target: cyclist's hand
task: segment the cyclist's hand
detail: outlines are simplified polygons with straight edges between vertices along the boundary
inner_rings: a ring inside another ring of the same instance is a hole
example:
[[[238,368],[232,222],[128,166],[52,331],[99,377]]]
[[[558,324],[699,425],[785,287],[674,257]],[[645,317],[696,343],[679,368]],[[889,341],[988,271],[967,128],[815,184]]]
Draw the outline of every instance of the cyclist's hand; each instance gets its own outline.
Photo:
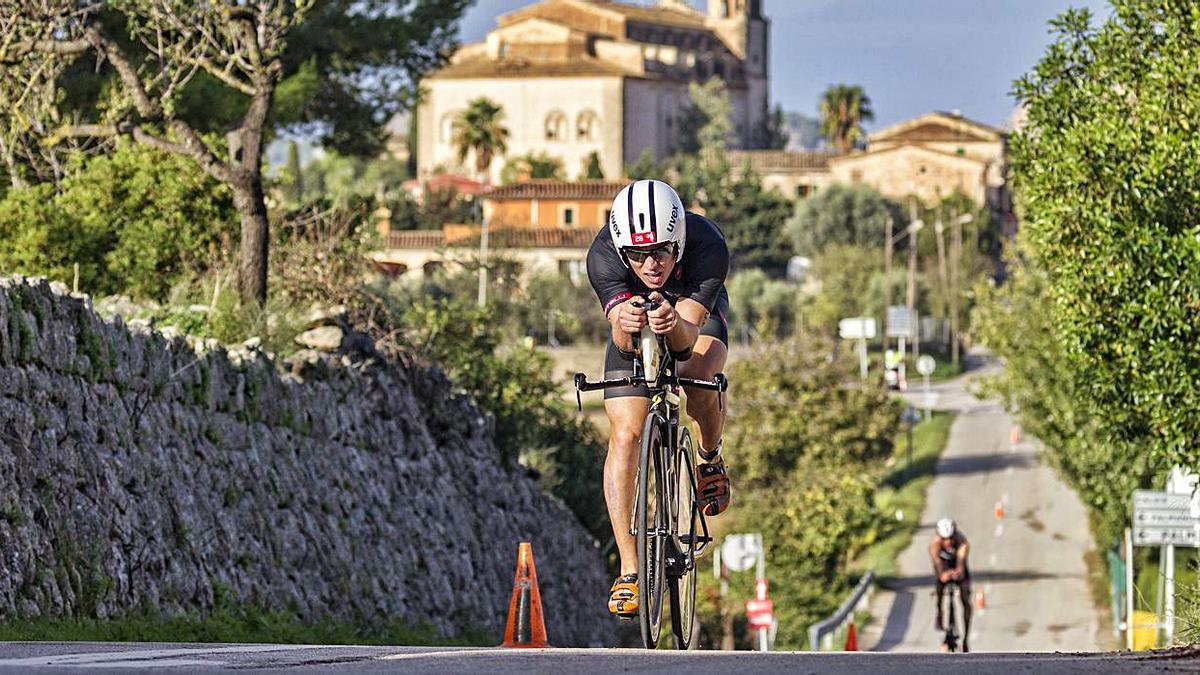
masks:
[[[646,309],[640,305],[644,304],[644,299],[638,296],[634,296],[620,305],[617,314],[617,323],[619,328],[626,333],[639,333],[643,327],[647,325]]]
[[[658,307],[647,314],[648,323],[652,331],[656,334],[667,334],[675,327],[678,317],[674,307],[659,293],[656,291],[650,294],[649,299],[652,302],[656,302],[660,303]]]

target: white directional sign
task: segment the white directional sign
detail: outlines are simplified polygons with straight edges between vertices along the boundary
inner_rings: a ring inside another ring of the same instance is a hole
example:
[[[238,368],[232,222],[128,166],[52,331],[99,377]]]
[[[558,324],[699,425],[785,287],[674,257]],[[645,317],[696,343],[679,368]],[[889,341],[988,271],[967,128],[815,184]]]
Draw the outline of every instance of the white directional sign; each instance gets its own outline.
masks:
[[[731,534],[726,536],[722,548],[722,557],[726,565],[733,571],[744,571],[753,567],[761,553],[758,534]]]
[[[843,319],[839,322],[839,334],[844,339],[874,339],[876,335],[876,322],[874,318],[870,317],[858,317]]]
[[[914,337],[915,333],[914,327],[916,323],[915,318],[915,311],[911,310],[905,306],[890,306],[887,310],[887,337],[908,338]]]
[[[1200,517],[1193,516],[1191,495],[1145,490],[1136,490],[1133,496],[1134,513],[1133,518],[1133,544],[1140,546],[1154,546],[1166,544],[1190,547],[1200,547]]]

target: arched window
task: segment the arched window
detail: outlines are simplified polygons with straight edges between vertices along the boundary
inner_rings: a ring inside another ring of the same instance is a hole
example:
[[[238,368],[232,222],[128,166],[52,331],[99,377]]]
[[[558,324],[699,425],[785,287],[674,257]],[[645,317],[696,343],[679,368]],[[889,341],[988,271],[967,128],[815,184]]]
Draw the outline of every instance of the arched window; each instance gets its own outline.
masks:
[[[545,139],[552,141],[563,141],[567,140],[568,121],[564,113],[555,109],[547,115],[545,122]]]
[[[578,141],[595,141],[599,135],[599,119],[595,112],[586,109],[577,116],[576,135]]]
[[[453,142],[454,130],[454,125],[455,119],[459,116],[460,112],[456,111],[447,113],[443,115],[439,126],[439,135],[441,142],[448,143]]]

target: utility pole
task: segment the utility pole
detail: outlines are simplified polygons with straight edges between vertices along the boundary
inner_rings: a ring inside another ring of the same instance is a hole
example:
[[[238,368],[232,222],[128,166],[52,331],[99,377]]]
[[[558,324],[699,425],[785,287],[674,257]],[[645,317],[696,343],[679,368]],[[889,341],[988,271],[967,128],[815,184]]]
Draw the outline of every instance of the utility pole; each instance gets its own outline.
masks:
[[[958,365],[960,356],[959,343],[959,263],[962,253],[962,226],[974,220],[974,214],[969,213],[958,216],[953,220],[954,230],[952,237],[950,311],[951,335],[951,357],[952,363]]]
[[[909,244],[909,257],[906,296],[906,303],[913,325],[913,343],[914,359],[919,352],[920,324],[915,312],[916,292],[916,275],[918,239],[917,230],[910,231]],[[912,222],[918,222],[915,199],[911,203]]]
[[[885,248],[884,255],[885,259],[884,296],[883,336],[882,343],[885,354],[889,347],[888,320],[889,309],[891,302],[891,279],[890,275],[892,264],[893,243],[892,239],[894,224],[893,219],[890,215],[886,221],[885,232]]]
[[[947,273],[943,216],[944,206],[939,203],[935,224],[935,228],[938,258],[938,268],[940,292],[941,297],[940,308],[943,317],[949,317],[949,284],[947,278]]]

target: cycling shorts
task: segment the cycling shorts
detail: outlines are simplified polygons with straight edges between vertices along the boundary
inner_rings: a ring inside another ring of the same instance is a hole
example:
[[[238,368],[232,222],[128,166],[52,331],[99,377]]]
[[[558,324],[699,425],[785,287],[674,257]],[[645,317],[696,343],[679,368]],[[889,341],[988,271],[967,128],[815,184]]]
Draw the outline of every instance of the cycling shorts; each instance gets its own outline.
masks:
[[[699,335],[714,337],[728,347],[728,323],[727,323],[729,299],[725,289],[721,289],[713,310],[700,328]],[[633,361],[632,357],[622,353],[613,342],[610,331],[605,354],[604,371],[604,379],[628,377],[633,374]],[[634,396],[646,398],[650,398],[649,389],[643,385],[632,387],[617,387],[606,389],[604,395],[605,399]]]

